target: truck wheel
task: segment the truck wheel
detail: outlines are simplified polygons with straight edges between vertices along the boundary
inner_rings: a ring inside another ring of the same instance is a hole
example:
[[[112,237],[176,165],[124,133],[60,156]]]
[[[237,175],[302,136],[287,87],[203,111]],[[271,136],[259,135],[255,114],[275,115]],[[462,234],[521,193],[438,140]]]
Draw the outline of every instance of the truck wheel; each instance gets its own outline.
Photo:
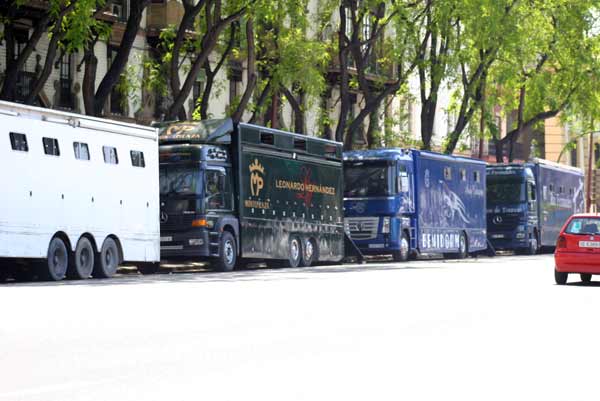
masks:
[[[94,264],[93,277],[98,278],[110,278],[116,273],[120,260],[118,248],[116,242],[111,238],[106,238],[102,246],[99,256]]]
[[[561,285],[562,285],[566,284],[568,277],[568,273],[564,272],[560,272],[556,270],[556,267],[554,272],[555,278],[555,280],[556,284]]]
[[[468,255],[468,248],[467,241],[466,237],[464,233],[460,233],[459,244],[459,248],[458,252],[456,256],[457,259],[465,259]]]
[[[69,263],[69,256],[67,248],[63,240],[55,236],[51,241],[48,248],[47,260],[39,265],[39,275],[42,280],[59,281],[63,279],[66,275]]]
[[[300,264],[301,267],[310,267],[316,259],[317,253],[317,249],[315,241],[311,238],[312,239],[307,240],[304,245],[302,254],[302,258]]]
[[[78,241],[75,252],[72,255],[67,273],[68,277],[74,279],[86,279],[91,276],[94,266],[94,251],[90,241],[87,238],[83,237]]]
[[[402,237],[400,243],[400,250],[394,252],[393,254],[393,258],[394,262],[405,262],[408,260],[410,252],[410,248],[409,241],[407,234],[403,232]]]
[[[292,236],[289,243],[289,252],[288,267],[296,268],[300,265],[302,257],[302,247],[300,239],[296,236]]]
[[[592,275],[588,273],[581,273],[580,276],[581,281],[585,283],[587,283],[591,282],[591,279]]]
[[[526,250],[526,254],[529,255],[534,255],[538,253],[538,243],[537,236],[534,234],[529,240],[529,246]]]
[[[237,258],[237,248],[235,239],[233,235],[228,231],[224,231],[221,237],[219,251],[219,256],[215,264],[215,270],[222,272],[228,272],[233,270],[236,264]]]

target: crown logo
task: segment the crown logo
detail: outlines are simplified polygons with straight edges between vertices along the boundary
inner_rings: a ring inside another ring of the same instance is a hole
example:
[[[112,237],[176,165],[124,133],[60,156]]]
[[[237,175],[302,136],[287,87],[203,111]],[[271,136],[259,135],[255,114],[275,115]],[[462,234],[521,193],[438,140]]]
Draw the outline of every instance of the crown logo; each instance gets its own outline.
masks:
[[[256,160],[255,158],[254,163],[250,164],[249,167],[250,172],[259,172],[262,174],[264,174],[264,167],[259,163],[257,159]]]

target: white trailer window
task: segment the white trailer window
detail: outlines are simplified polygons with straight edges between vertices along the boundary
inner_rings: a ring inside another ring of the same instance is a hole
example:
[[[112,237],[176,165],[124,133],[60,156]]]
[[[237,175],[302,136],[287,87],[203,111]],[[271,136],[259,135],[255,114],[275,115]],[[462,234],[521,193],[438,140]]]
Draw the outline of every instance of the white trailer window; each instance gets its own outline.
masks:
[[[26,135],[18,133],[10,132],[10,136],[11,146],[13,150],[28,152],[28,147]]]
[[[44,152],[45,154],[55,156],[60,156],[60,151],[58,141],[56,138],[51,138],[43,137],[42,140],[43,140]]]
[[[118,158],[117,149],[113,147],[107,146],[103,146],[103,154],[105,163],[112,164],[118,164]]]
[[[144,153],[140,151],[136,151],[132,150],[133,151],[130,151],[132,166],[145,168],[145,166]]]
[[[90,160],[90,157],[88,145],[86,143],[74,142],[73,144],[74,152],[76,159],[83,160]]]
[[[461,168],[460,171],[460,175],[461,181],[466,181],[467,179],[467,174],[465,169],[463,168]]]
[[[444,176],[445,180],[451,180],[452,178],[452,174],[451,167],[445,167],[444,170]]]
[[[479,183],[481,179],[481,176],[479,171],[475,171],[473,174],[473,178],[474,182]]]

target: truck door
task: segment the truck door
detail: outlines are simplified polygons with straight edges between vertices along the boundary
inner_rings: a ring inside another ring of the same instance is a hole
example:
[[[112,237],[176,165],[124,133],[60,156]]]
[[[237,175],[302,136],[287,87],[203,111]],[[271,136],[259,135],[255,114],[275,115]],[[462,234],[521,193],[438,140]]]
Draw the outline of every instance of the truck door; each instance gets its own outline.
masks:
[[[215,212],[229,212],[233,210],[233,198],[231,178],[231,172],[229,168],[217,168],[211,167],[206,170],[204,206],[206,213]]]
[[[527,191],[528,223],[532,224],[537,225],[538,215],[537,191],[535,183],[531,181],[527,181],[526,187]]]

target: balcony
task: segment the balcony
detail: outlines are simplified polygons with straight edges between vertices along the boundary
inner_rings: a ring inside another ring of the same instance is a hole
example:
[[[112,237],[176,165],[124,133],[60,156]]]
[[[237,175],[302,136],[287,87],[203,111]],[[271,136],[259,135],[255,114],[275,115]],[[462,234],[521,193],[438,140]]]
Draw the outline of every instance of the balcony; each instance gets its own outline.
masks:
[[[154,2],[150,4],[147,10],[147,20],[146,25],[149,36],[158,36],[162,30],[171,25],[177,26],[183,17],[184,11],[183,5],[178,0],[166,0],[163,2]]]

